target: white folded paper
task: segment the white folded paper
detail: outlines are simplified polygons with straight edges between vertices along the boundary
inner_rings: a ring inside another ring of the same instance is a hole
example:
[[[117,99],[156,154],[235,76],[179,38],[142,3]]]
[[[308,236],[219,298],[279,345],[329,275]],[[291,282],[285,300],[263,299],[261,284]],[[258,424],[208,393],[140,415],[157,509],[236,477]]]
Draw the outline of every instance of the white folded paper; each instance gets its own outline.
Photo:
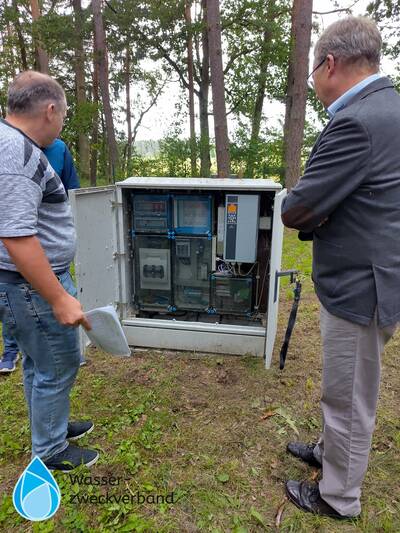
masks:
[[[131,354],[128,343],[117,314],[113,306],[108,306],[94,309],[85,313],[85,315],[89,321],[92,328],[90,331],[85,331],[91,342],[101,349],[113,355],[126,356],[130,356]]]

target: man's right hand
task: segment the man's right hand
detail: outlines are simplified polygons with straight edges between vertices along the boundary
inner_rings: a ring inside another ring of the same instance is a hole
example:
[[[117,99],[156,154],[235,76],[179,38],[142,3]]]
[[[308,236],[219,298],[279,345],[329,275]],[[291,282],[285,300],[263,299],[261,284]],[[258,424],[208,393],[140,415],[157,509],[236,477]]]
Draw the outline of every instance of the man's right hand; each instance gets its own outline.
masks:
[[[60,296],[52,306],[55,317],[62,325],[75,327],[82,325],[87,330],[91,329],[90,323],[84,314],[80,302],[75,298],[66,292]]]

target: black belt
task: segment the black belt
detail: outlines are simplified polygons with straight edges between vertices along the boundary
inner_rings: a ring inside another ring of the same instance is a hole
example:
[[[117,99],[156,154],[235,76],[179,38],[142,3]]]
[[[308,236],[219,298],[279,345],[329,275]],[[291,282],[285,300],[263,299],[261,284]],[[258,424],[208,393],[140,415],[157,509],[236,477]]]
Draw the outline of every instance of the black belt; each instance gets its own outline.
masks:
[[[294,299],[291,312],[289,319],[288,325],[285,336],[285,339],[281,349],[280,356],[280,370],[284,370],[289,343],[295,323],[297,314],[298,307],[300,299],[302,285],[299,279],[296,279],[296,285],[294,289]]]
[[[15,284],[30,283],[18,272],[1,269],[0,270],[0,283],[8,283]],[[54,272],[54,273],[58,278],[63,275],[67,272],[69,271],[69,269],[65,269],[65,270],[58,272]]]

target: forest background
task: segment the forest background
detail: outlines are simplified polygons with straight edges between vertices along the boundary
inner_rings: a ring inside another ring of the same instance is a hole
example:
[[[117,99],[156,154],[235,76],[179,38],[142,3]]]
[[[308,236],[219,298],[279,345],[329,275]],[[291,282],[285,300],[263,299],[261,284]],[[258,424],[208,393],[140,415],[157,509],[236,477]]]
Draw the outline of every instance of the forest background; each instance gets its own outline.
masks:
[[[61,83],[67,92],[68,114],[62,136],[73,153],[84,186],[111,183],[129,176],[220,176],[237,175],[250,178],[272,177],[291,187],[296,183],[309,150],[326,118],[325,112],[307,85],[307,78],[310,67],[309,52],[318,35],[328,23],[348,14],[367,14],[375,19],[384,35],[384,70],[398,85],[399,73],[397,60],[400,44],[400,3],[389,0],[328,2],[323,0],[119,0],[2,0],[0,7],[0,113],[5,116],[7,85],[19,71],[31,68],[49,73]]]

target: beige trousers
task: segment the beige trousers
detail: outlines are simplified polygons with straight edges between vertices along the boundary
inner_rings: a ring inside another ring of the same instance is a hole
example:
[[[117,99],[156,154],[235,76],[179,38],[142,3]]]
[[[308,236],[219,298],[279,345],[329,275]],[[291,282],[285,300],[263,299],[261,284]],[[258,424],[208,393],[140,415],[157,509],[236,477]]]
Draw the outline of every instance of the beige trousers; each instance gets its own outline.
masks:
[[[362,326],[334,316],[321,305],[320,318],[321,333],[323,348],[323,367],[321,404],[323,419],[323,432],[314,452],[315,457],[322,463],[322,479],[319,484],[321,497],[339,513],[346,516],[357,516],[361,510],[360,499],[362,483],[367,469],[373,431],[374,431],[381,370],[381,355],[387,342],[395,331],[396,325],[384,328],[378,328],[376,314],[370,325]]]

